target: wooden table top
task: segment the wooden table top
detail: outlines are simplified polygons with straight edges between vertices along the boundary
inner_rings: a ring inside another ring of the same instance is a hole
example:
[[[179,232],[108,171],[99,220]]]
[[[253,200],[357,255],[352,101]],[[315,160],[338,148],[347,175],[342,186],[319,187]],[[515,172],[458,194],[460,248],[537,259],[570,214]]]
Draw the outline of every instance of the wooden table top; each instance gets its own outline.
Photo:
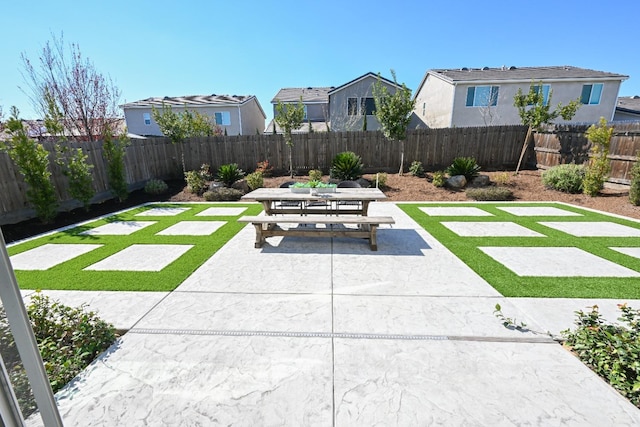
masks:
[[[296,193],[287,188],[259,188],[241,197],[244,200],[269,201],[286,200],[296,200],[305,201],[312,200],[361,201],[373,201],[386,199],[386,197],[382,191],[376,188],[337,188],[335,193],[320,193],[312,196],[310,192],[302,193]]]

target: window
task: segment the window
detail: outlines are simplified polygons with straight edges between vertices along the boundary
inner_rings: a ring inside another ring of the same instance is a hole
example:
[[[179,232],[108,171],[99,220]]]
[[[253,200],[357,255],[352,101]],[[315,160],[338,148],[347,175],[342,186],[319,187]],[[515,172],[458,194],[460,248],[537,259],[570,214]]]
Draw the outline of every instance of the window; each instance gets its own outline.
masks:
[[[499,86],[476,86],[474,87],[469,87],[467,92],[466,107],[472,107],[496,106],[498,100]]]
[[[347,113],[349,116],[353,116],[358,115],[358,98],[353,97],[351,97],[347,99]]]
[[[542,87],[538,85],[534,85],[536,86],[533,86],[534,91],[538,92],[542,91],[543,99],[543,105],[548,105],[549,99],[550,85],[542,85]]]
[[[588,104],[595,105],[599,104],[603,87],[602,83],[596,84],[583,85],[581,97],[581,104]]]
[[[374,98],[360,98],[361,102],[361,108],[360,113],[363,115],[374,115],[375,109],[375,102]]]
[[[151,117],[150,113],[143,113],[143,118],[145,126],[146,125],[151,125]]]
[[[226,126],[230,125],[230,112],[222,111],[224,112],[216,112],[215,115],[215,123],[218,125],[222,125]]]
[[[305,122],[308,118],[308,114],[307,105],[303,105],[304,111],[304,115],[303,120],[305,120]]]
[[[426,103],[423,103],[422,108],[422,116],[425,116],[426,114]]]

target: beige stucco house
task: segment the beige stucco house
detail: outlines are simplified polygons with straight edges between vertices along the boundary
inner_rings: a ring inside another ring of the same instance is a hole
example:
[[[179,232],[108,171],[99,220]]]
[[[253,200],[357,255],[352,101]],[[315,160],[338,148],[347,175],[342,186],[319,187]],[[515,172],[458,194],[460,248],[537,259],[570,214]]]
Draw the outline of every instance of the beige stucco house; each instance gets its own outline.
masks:
[[[179,113],[186,109],[198,112],[209,117],[229,135],[248,135],[263,131],[265,124],[266,116],[257,98],[252,95],[247,96],[229,95],[213,95],[186,96],[178,97],[150,98],[121,105],[124,112],[126,122],[129,133],[144,136],[162,136],[159,126],[153,118],[152,107],[161,110],[163,103],[171,107],[174,112]]]
[[[580,100],[581,105],[571,122],[595,123],[602,117],[612,121],[615,109],[621,82],[629,77],[624,75],[569,66],[552,66],[548,67],[522,67],[435,69],[427,71],[414,96],[416,102],[414,113],[426,126],[435,128],[480,126],[514,124],[521,124],[517,109],[513,106],[514,98],[519,88],[526,94],[531,84],[542,85],[541,89],[546,98],[552,93],[551,102],[552,108],[559,103],[566,105],[572,100]]]

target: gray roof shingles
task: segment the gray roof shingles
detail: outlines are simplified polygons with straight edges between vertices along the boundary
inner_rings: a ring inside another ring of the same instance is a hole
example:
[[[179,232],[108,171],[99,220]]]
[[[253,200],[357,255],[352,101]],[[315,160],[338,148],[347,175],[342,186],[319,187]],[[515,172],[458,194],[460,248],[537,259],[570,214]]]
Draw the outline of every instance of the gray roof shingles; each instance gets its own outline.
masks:
[[[298,102],[301,98],[303,103],[328,103],[328,94],[334,87],[308,87],[306,88],[282,88],[271,101],[274,105],[279,100],[284,103],[291,102]]]
[[[640,113],[640,96],[636,95],[635,96],[619,97],[617,104],[616,109],[628,112],[636,113]]]
[[[578,79],[608,79],[623,80],[629,77],[620,74],[568,66],[548,66],[546,67],[505,67],[491,68],[487,67],[481,68],[439,69],[435,69],[428,71],[432,74],[435,74],[452,83],[466,81],[499,81],[518,80],[522,81],[537,80]]]
[[[244,103],[255,96],[249,95],[250,96],[227,95],[214,95],[198,95],[174,97],[153,97],[125,104],[121,107],[139,107],[162,106],[162,103],[173,106],[186,106],[227,105],[238,105]]]

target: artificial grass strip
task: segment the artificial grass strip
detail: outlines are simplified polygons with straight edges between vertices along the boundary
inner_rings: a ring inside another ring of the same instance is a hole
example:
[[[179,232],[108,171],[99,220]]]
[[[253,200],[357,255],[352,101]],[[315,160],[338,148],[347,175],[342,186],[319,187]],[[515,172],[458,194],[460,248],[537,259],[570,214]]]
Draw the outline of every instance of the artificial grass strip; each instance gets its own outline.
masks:
[[[115,291],[170,291],[174,289],[240,231],[246,224],[236,222],[239,217],[245,215],[258,215],[262,210],[261,204],[188,204],[163,203],[142,206],[79,226],[12,246],[8,249],[9,255],[14,255],[45,244],[74,243],[94,243],[104,245],[93,251],[57,265],[45,271],[18,270],[14,271],[21,289],[37,289]],[[83,269],[134,244],[157,244],[192,245],[193,247],[159,272],[121,271],[87,271]],[[227,221],[224,225],[210,235],[204,236],[178,235],[157,235],[155,234],[181,221]],[[114,221],[140,221],[141,218],[154,224],[128,235],[83,235],[82,232]],[[154,207],[189,207],[187,211],[174,216],[153,216],[135,217],[136,214]],[[242,207],[247,209],[239,215],[231,216],[195,216],[209,207]]]
[[[640,229],[640,223],[633,221],[558,203],[426,203],[422,204],[397,204],[401,209],[503,295],[509,297],[603,298],[630,299],[640,298],[640,278],[596,277],[555,277],[519,276],[480,250],[479,247],[493,246],[504,247],[575,247],[640,273],[640,259],[609,249],[613,247],[640,247],[640,237],[577,237],[543,225],[539,222],[598,222],[605,221]],[[447,229],[441,222],[512,222],[542,234],[546,237],[462,237]],[[547,206],[577,213],[582,216],[516,216],[497,208],[510,206],[525,207],[536,207]],[[475,207],[492,214],[494,216],[430,216],[420,210],[420,207]]]

